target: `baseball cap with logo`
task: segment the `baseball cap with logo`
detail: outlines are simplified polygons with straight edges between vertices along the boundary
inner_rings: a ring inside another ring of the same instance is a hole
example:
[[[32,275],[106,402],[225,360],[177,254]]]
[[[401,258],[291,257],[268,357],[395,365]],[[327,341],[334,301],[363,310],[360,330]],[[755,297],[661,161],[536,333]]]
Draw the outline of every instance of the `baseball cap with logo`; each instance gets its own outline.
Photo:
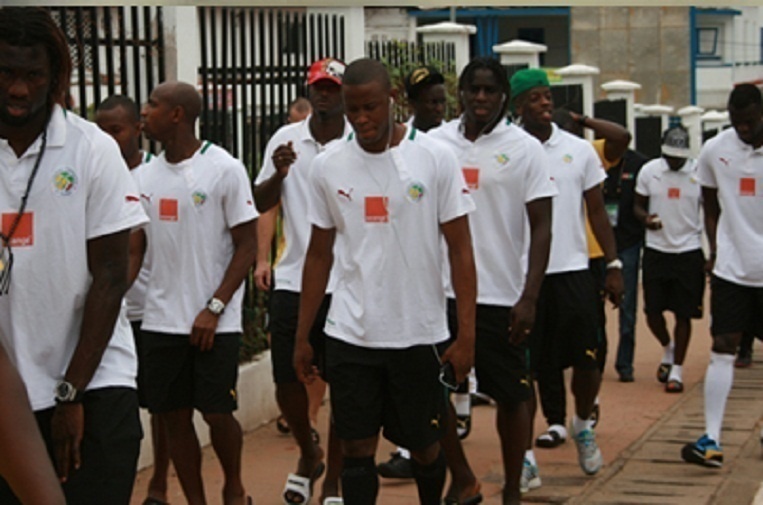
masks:
[[[690,139],[688,131],[684,128],[680,126],[675,126],[665,131],[662,142],[661,150],[663,155],[672,157],[683,158],[687,158],[691,157],[690,145]]]
[[[421,66],[416,68],[415,68],[409,73],[404,82],[406,94],[409,99],[416,100],[418,95],[426,86],[438,84],[443,84],[445,81],[444,76],[435,68],[431,66]]]
[[[307,79],[307,85],[311,85],[321,80],[329,80],[341,86],[344,72],[346,67],[344,63],[334,58],[324,58],[313,63],[308,70]]]

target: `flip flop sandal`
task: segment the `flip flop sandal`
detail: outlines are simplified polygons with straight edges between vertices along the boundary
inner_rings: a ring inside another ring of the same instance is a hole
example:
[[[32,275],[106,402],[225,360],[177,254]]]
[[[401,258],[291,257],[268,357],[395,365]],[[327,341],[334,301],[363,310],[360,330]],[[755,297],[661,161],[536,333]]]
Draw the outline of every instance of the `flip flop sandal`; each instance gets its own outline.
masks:
[[[681,381],[674,379],[667,381],[665,388],[665,391],[669,393],[680,393],[684,391],[684,387]]]
[[[325,498],[322,505],[344,505],[343,498],[339,497],[329,497]]]
[[[285,434],[289,434],[291,431],[289,426],[284,417],[282,415],[277,418],[276,423],[276,427],[280,433]]]
[[[149,497],[147,497],[142,503],[142,505],[169,505],[169,503],[155,498]]]
[[[553,430],[548,430],[536,438],[535,445],[542,448],[553,448],[557,447],[565,442],[567,438],[563,438],[557,431]]]
[[[478,482],[474,490],[475,494],[460,501],[459,502],[458,498],[446,496],[443,501],[443,505],[477,505],[483,502],[483,497],[481,493],[481,486]]]
[[[658,366],[656,377],[657,375],[657,380],[661,383],[666,383],[668,380],[671,368],[671,365],[666,363],[662,363]]]
[[[285,505],[305,505],[309,502],[312,495],[312,490],[313,484],[323,473],[325,469],[325,464],[321,461],[309,478],[292,473],[288,474],[285,487],[282,494]],[[290,500],[288,494],[292,495]],[[293,500],[298,497],[298,501]]]
[[[320,435],[319,433],[315,428],[311,427],[311,437],[315,445],[320,445]]]

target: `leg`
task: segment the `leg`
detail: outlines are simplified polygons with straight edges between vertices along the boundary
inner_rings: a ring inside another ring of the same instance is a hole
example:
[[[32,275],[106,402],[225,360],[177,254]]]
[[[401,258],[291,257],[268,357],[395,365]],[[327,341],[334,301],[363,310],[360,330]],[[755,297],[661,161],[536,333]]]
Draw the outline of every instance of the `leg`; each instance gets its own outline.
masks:
[[[502,402],[498,403],[496,425],[500,440],[504,471],[503,505],[519,505],[521,496],[520,491],[520,481],[524,460],[526,441],[530,432],[530,411],[529,400],[512,405]]]
[[[575,411],[578,418],[582,420],[589,419],[596,397],[598,393],[601,380],[601,376],[597,369],[586,369],[574,368],[572,379],[572,391],[575,401]]]
[[[147,496],[163,502],[167,502],[167,483],[170,459],[166,430],[158,415],[151,415],[150,419],[152,443],[153,454],[154,460],[152,476],[149,482]]]
[[[300,456],[296,473],[304,477],[310,477],[320,463],[323,456],[322,450],[315,444],[311,434],[311,427],[308,412],[308,395],[304,384],[300,382],[276,383],[276,398],[282,413],[288,424],[300,450]]]
[[[648,326],[653,334],[659,342],[661,346],[665,347],[670,344],[671,340],[667,327],[665,318],[662,312],[654,312],[652,313],[647,313],[646,317]]]
[[[637,294],[639,263],[641,248],[641,244],[638,244],[618,253],[623,265],[623,277],[625,290],[624,297],[619,311],[620,337],[617,354],[616,368],[622,379],[629,381],[633,376],[633,362],[635,343],[635,328],[637,304]]]
[[[338,497],[340,494],[340,478],[342,470],[342,455],[341,442],[336,433],[336,428],[333,420],[333,416],[330,416],[327,450],[327,462],[326,473],[323,481],[322,492],[319,503],[323,503],[326,497]]]
[[[231,413],[211,414],[207,413],[203,416],[210,429],[210,437],[213,448],[220,462],[224,474],[223,501],[224,505],[244,505],[246,497],[241,475],[241,454],[243,442],[241,426]]]
[[[674,330],[675,351],[674,356],[674,364],[679,366],[683,365],[691,336],[691,323],[690,319],[677,317]]]
[[[564,370],[560,367],[543,367],[538,370],[538,374],[537,381],[541,407],[547,422],[548,426],[557,425],[565,426],[566,421],[566,389],[564,381]]]
[[[169,451],[182,488],[189,505],[205,505],[206,502],[201,474],[201,451],[198,439],[192,420],[193,410],[189,408],[159,414],[160,422],[166,426]]]
[[[752,363],[752,349],[754,338],[754,334],[751,332],[744,332],[739,347],[737,357],[735,364],[736,367],[743,368],[750,366]]]
[[[357,440],[341,440],[341,446],[343,457],[343,469],[341,474],[342,494],[346,505],[375,505],[378,492],[379,481],[374,462],[374,457],[378,443],[378,436]]]
[[[480,488],[479,483],[470,466],[467,459],[460,439],[458,436],[456,426],[456,414],[452,404],[449,404],[449,413],[445,421],[445,433],[443,437],[440,441],[451,477],[450,487],[447,492],[446,496],[457,499],[460,501],[478,493]]]
[[[440,505],[442,493],[444,486],[446,475],[446,464],[444,455],[439,443],[435,443],[422,450],[411,451],[411,455],[413,474],[416,482],[421,505]]]
[[[318,414],[323,402],[327,389],[327,385],[325,381],[319,378],[317,378],[312,384],[306,385],[308,400],[308,414],[310,421],[313,426],[317,425]]]

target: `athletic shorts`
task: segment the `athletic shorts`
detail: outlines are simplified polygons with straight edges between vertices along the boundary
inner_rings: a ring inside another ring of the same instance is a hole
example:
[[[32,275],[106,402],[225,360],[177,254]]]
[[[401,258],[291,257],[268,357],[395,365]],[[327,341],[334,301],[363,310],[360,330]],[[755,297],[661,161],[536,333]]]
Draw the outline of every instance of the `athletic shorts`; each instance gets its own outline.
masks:
[[[527,346],[527,339],[519,345],[510,344],[508,330],[510,319],[511,307],[486,305],[478,304],[476,311],[475,369],[479,391],[484,393],[499,403],[512,405],[530,399],[532,394],[529,371],[529,350]],[[448,343],[454,342],[457,331],[456,302],[452,299],[448,299],[448,321],[451,338]]]
[[[703,300],[706,278],[704,269],[705,261],[704,255],[701,249],[680,253],[667,253],[646,247],[643,256],[643,270],[642,279],[645,305],[644,309],[647,314],[658,314],[666,311],[670,311],[680,318],[701,318],[703,313]]]
[[[132,329],[135,345],[138,366],[137,369],[137,387],[139,406],[142,408],[147,408],[146,397],[145,370],[144,360],[142,355],[144,351],[143,348],[143,337],[141,327],[142,321],[131,321],[130,324]]]
[[[736,333],[749,332],[755,335],[763,335],[763,287],[752,287],[744,286],[725,280],[713,275],[711,279],[711,334],[715,336]]]
[[[587,269],[577,271],[547,274],[544,279],[537,304],[535,324],[530,337],[531,371],[536,372],[540,369],[550,370],[572,366],[581,369],[597,369],[597,357],[599,346],[599,320],[597,314],[597,295],[592,276]]]
[[[279,384],[297,382],[298,380],[293,363],[300,294],[295,292],[280,290],[274,290],[270,296],[269,328],[271,335],[271,357],[274,381]],[[323,330],[331,299],[330,295],[326,295],[315,318],[309,337],[314,353],[313,362],[321,372],[324,379],[328,379],[325,375],[325,335]]]
[[[62,486],[66,499],[66,503],[80,505],[101,505],[106,504],[129,505],[134,484],[142,434],[136,389],[124,387],[108,387],[87,391],[83,396],[84,418],[84,436],[81,446],[81,466],[78,470],[70,469],[69,478]],[[35,412],[37,424],[52,461],[55,453],[51,431],[51,424],[55,407]],[[21,505],[6,482],[0,477],[0,502],[4,505]]]
[[[190,408],[196,409],[203,413],[230,413],[237,409],[237,397],[236,386],[238,374],[238,359],[241,333],[220,333],[215,336],[213,347],[210,351],[202,351],[189,343],[189,336],[154,332],[143,330],[144,355],[147,389],[146,393],[147,407],[151,413],[161,413]]]
[[[326,337],[326,353],[328,372],[331,378],[331,409],[338,436],[343,440],[359,440],[377,436],[382,428],[384,437],[396,444],[413,451],[422,450],[430,446],[442,437],[446,412],[447,389],[439,381],[440,362],[435,345],[415,346],[403,349],[375,349],[356,346],[331,337]]]

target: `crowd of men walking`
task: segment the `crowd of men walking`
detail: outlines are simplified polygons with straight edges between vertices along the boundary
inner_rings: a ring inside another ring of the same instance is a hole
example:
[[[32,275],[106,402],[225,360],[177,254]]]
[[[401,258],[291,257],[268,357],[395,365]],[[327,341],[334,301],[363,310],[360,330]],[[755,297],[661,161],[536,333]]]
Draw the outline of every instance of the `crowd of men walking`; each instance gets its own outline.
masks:
[[[150,410],[155,465],[143,504],[166,504],[168,466],[171,460],[188,504],[206,504],[201,450],[191,417],[201,412],[223,472],[223,504],[252,504],[241,478],[242,429],[236,419],[238,358],[244,280],[253,266],[258,287],[270,290],[270,330],[276,399],[300,455],[279,499],[288,504],[307,504],[316,492],[322,505],[376,503],[380,476],[414,478],[423,505],[481,503],[480,487],[460,440],[469,434],[469,385],[494,401],[504,475],[503,504],[515,504],[542,481],[532,446],[554,447],[572,438],[582,472],[594,476],[604,463],[594,430],[603,409],[597,400],[607,348],[603,317],[606,299],[621,310],[616,369],[621,382],[632,382],[637,289],[642,253],[644,302],[648,326],[664,350],[656,375],[670,394],[683,391],[682,370],[694,318],[701,317],[706,274],[710,276],[713,347],[705,381],[705,433],[680,451],[684,461],[714,467],[722,466],[721,425],[742,335],[760,335],[763,310],[763,200],[758,193],[763,176],[763,105],[758,87],[738,84],[727,101],[731,127],[704,144],[697,161],[691,159],[687,130],[675,125],[663,134],[661,157],[650,161],[629,148],[630,134],[621,126],[555,106],[546,72],[529,68],[510,75],[496,59],[474,57],[458,76],[459,117],[445,122],[445,78],[433,67],[415,68],[404,80],[412,117],[404,125],[393,120],[397,93],[383,64],[364,57],[347,64],[331,57],[312,63],[306,75],[310,113],[280,128],[270,140],[253,184],[240,160],[195,134],[202,100],[193,84],[161,82],[140,107],[127,97],[113,96],[99,104],[94,125],[64,109],[72,63],[65,37],[44,8],[2,8],[0,12],[0,370],[8,385],[1,394],[9,412],[0,418],[0,503],[128,504],[131,498],[141,435],[138,407]],[[328,383],[332,424],[324,451],[311,423]],[[375,462],[380,434],[400,447],[390,462]],[[285,240],[276,258],[267,258],[280,212]],[[564,369],[572,368],[573,417],[567,425]],[[536,397],[549,426],[546,432],[533,437]],[[163,146],[156,157],[141,150],[141,134]],[[583,128],[591,128],[599,139],[592,144],[580,136]],[[666,326],[665,311],[676,314],[672,335]],[[703,229],[709,245],[707,259],[702,247]]]

